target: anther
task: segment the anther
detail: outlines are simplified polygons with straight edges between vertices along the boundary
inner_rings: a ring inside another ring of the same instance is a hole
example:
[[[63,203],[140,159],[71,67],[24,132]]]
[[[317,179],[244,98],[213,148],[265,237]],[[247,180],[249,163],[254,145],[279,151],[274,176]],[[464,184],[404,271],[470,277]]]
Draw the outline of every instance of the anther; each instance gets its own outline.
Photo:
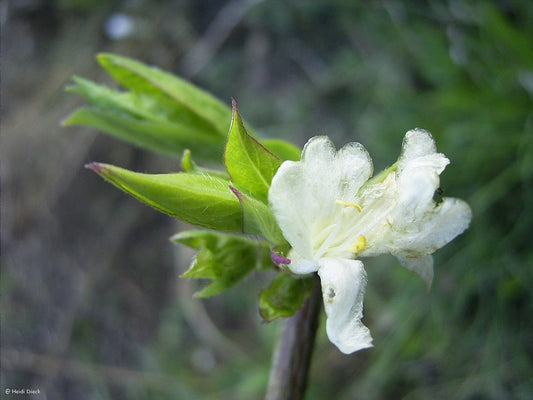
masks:
[[[352,244],[349,249],[354,253],[356,254],[365,248],[367,244],[366,238],[364,235],[360,235]]]

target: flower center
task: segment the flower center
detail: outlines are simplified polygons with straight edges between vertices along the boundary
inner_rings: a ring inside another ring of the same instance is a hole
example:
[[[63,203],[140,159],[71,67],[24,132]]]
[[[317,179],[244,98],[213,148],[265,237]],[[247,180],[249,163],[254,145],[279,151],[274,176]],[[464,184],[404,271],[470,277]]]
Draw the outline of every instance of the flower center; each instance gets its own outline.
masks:
[[[341,232],[346,215],[341,211],[336,221],[332,226],[332,230],[320,246],[318,250],[315,254],[315,257],[320,258],[329,250],[336,248],[342,251],[348,251],[351,253],[356,254],[365,248],[367,244],[366,238],[363,234],[358,235],[356,240],[348,246],[344,243],[335,243],[337,236],[341,233],[340,237],[344,237],[345,234]],[[351,207],[356,209],[359,213],[363,210],[359,204],[347,202],[340,200],[335,200],[335,203],[341,205],[345,208]]]

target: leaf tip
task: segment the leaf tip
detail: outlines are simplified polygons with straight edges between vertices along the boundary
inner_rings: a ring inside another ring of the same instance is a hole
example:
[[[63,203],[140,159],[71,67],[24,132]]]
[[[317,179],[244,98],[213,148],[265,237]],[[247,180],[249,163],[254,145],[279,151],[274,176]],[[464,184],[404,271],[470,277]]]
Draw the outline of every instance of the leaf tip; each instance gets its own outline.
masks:
[[[191,152],[190,149],[185,149],[182,156],[181,165],[183,171],[185,172],[189,172],[194,171],[195,167],[194,163],[192,160]]]
[[[233,186],[229,185],[230,190],[234,193],[236,197],[240,200],[246,197],[245,196],[245,195]]]
[[[258,313],[260,318],[260,322],[262,325],[266,325],[268,323],[273,322],[269,320],[268,319],[263,310],[259,305],[258,309]]]
[[[95,172],[100,175],[102,175],[109,171],[106,164],[96,162],[92,162],[84,165],[84,168],[89,169]]]
[[[69,125],[70,116],[63,118],[60,122],[60,126],[63,127],[69,126],[70,124]]]
[[[103,63],[109,59],[111,55],[110,53],[102,52],[98,53],[97,53],[95,57],[98,63],[99,62],[102,66],[102,62]]]

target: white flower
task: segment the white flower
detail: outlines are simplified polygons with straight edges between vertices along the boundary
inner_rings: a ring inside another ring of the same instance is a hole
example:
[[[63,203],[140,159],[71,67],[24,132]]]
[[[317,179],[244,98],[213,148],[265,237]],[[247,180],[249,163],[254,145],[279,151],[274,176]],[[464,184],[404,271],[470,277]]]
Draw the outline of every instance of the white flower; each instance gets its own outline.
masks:
[[[415,128],[406,134],[398,161],[384,172],[369,180],[373,172],[372,161],[364,147],[358,143],[350,143],[338,151],[327,137],[313,137],[303,149],[301,161],[285,161],[274,176],[269,192],[270,205],[284,235],[292,247],[287,257],[292,261],[287,266],[293,273],[302,275],[317,272],[320,276],[327,321],[327,333],[330,340],[344,353],[348,354],[373,345],[369,330],[361,322],[366,275],[362,262],[356,258],[388,253],[395,255],[403,266],[419,275],[429,288],[433,277],[433,262],[431,254],[465,230],[471,219],[471,210],[463,200],[445,197],[439,205],[432,199],[439,186],[439,175],[450,161],[443,154],[437,153],[435,143],[429,132]]]

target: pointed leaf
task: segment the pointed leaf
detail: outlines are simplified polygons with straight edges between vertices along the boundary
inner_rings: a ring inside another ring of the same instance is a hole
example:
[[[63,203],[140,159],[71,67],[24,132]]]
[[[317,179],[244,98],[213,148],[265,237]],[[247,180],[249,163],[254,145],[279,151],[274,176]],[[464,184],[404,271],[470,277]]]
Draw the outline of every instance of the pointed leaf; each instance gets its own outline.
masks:
[[[313,285],[313,278],[297,279],[286,272],[280,271],[270,286],[260,293],[259,302],[259,308],[261,317],[268,322],[280,317],[290,317],[301,308],[305,299],[310,295]]]
[[[173,216],[191,224],[197,225],[213,229],[236,232],[242,232],[242,213],[240,203],[229,188],[229,182],[219,177],[205,175],[184,173],[164,174],[148,174],[138,173],[114,166],[100,163],[86,165],[109,182],[143,202],[166,214]]]
[[[226,168],[234,184],[238,189],[251,194],[258,199],[266,203],[267,202],[268,190],[273,177],[281,164],[281,160],[269,151],[247,133],[237,109],[235,101],[233,101],[233,115],[225,150],[224,156]]]
[[[189,148],[201,159],[209,161],[219,160],[222,154],[223,146],[223,139],[217,136],[207,135],[195,130],[192,126],[161,121],[151,121],[141,120],[127,114],[101,108],[89,107],[81,107],[63,121],[63,126],[78,125],[90,126],[138,146],[174,156],[179,156],[185,148]]]
[[[67,87],[66,91],[83,96],[91,105],[102,110],[113,111],[124,113],[136,118],[154,121],[168,121],[171,119],[169,115],[172,111],[162,105],[153,99],[153,98],[141,93],[127,92],[119,92],[74,75],[73,80],[74,84]]]
[[[228,106],[205,91],[171,74],[128,58],[106,53],[102,53],[97,56],[99,62],[110,74],[118,82],[132,91],[145,93],[163,104],[173,107],[181,112],[187,112],[189,116],[208,122],[216,135],[225,136],[227,131],[227,124],[231,117],[231,111]]]
[[[247,196],[230,185],[230,188],[239,200],[242,207],[243,215],[243,232],[248,234],[259,235],[276,245],[282,244],[286,242],[276,220],[269,207],[265,204],[251,197]]]
[[[196,295],[200,297],[208,297],[228,289],[240,281],[254,268],[268,262],[270,250],[267,243],[254,241],[243,236],[207,231],[186,231],[176,235],[171,239],[175,242],[184,244],[199,251],[188,270],[181,276],[187,278],[205,278],[212,281]]]

